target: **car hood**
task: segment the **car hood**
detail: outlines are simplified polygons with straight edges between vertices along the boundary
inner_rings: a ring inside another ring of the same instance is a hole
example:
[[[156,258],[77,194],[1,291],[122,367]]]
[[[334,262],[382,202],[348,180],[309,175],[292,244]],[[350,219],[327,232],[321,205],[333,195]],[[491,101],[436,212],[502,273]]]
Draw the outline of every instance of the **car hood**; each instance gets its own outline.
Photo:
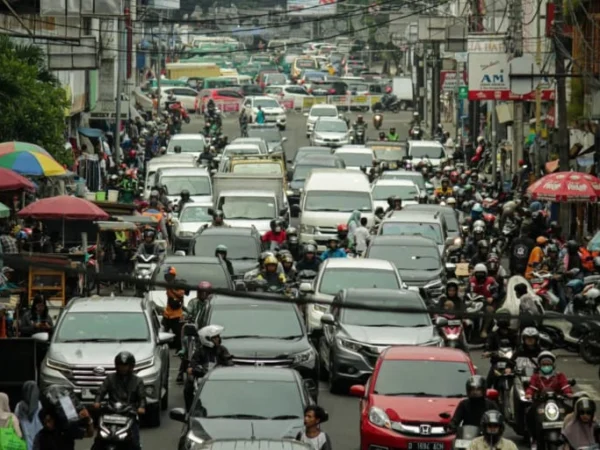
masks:
[[[292,190],[298,190],[303,189],[303,188],[305,184],[305,180],[292,180],[289,184],[289,188]]]
[[[433,271],[417,270],[404,270],[399,270],[402,281],[410,285],[415,285],[419,286],[424,285],[429,282],[435,280],[440,280],[441,270],[442,269]]]
[[[337,139],[342,140],[348,137],[346,133],[336,132],[331,132],[315,131],[315,137],[317,137],[323,139]]]
[[[447,413],[452,416],[457,406],[463,398],[412,397],[408,396],[394,396],[372,395],[372,405],[383,409],[393,421],[436,423],[441,423],[445,422],[438,415],[442,413]]]
[[[278,142],[267,142],[267,147],[270,152],[275,151],[273,150],[279,149],[281,148],[283,143],[280,141],[276,141]]]
[[[239,276],[244,275],[245,273],[254,269],[259,266],[257,260],[236,260],[230,259],[234,270],[234,275]]]
[[[227,224],[233,227],[237,227],[248,228],[254,226],[259,232],[262,235],[270,230],[270,221],[273,219],[250,220],[233,219],[226,219]]]
[[[209,223],[210,222],[185,222],[179,224],[178,229],[179,232],[190,232],[195,233],[203,226]]]
[[[136,360],[140,361],[151,358],[154,352],[154,344],[150,342],[138,343],[132,342],[88,343],[52,343],[49,348],[47,354],[47,358],[54,361],[70,365],[80,365],[113,366],[115,355],[124,350],[132,353],[136,356]]]
[[[212,202],[212,195],[208,194],[206,195],[193,195],[190,197],[193,202],[196,203],[206,204]],[[177,204],[178,203],[180,199],[180,195],[171,195],[167,196],[168,200],[173,204]]]
[[[376,345],[417,345],[429,342],[436,338],[435,328],[433,325],[426,327],[368,327],[342,324],[341,329],[350,339],[367,344]]]
[[[147,293],[147,297],[157,308],[162,309],[166,308],[167,300],[166,290],[154,290]],[[191,299],[196,298],[197,293],[194,289],[186,295],[184,299],[184,306],[188,306],[187,305]]]
[[[303,418],[288,420],[277,420],[217,419],[195,418],[191,420],[191,432],[200,439],[207,440],[211,439],[258,438],[270,438],[275,439],[286,438],[290,438],[294,439],[298,432],[302,430],[303,426]]]
[[[253,359],[260,358],[272,358],[287,357],[308,350],[310,346],[305,338],[301,338],[293,340],[258,338],[230,339],[224,338],[223,342],[226,347],[234,358],[249,358]]]

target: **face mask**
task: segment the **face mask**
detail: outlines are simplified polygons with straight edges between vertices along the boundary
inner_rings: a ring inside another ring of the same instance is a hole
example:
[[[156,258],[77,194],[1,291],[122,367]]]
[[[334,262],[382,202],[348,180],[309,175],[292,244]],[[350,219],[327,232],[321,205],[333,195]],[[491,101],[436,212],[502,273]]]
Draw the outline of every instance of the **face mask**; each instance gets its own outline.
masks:
[[[550,365],[543,365],[545,366],[541,366],[540,371],[545,375],[549,375],[553,373],[554,367]]]
[[[280,233],[281,231],[281,227],[275,227],[275,233]]]

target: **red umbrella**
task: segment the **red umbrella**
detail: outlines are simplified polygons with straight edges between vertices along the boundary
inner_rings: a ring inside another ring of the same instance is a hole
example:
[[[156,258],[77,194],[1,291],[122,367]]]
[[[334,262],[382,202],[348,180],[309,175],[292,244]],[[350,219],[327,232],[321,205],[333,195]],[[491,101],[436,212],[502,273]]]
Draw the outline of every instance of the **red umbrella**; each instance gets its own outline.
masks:
[[[35,185],[31,181],[19,174],[11,170],[4,168],[0,167],[0,191],[11,191],[24,189],[30,191],[35,191]]]
[[[600,180],[592,175],[578,172],[557,172],[545,176],[534,183],[527,190],[532,199],[539,200],[545,200],[555,202],[596,202],[600,196]]]
[[[36,219],[53,219],[76,220],[104,220],[109,218],[109,214],[91,202],[81,198],[69,196],[57,196],[39,200],[29,205],[18,212],[18,216],[23,217],[30,217]]]

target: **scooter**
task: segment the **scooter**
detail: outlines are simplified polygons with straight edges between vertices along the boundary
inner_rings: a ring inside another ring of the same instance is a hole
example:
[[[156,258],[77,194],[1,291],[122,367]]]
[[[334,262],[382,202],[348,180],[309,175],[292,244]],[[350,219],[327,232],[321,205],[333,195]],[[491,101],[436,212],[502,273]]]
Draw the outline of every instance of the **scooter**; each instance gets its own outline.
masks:
[[[467,426],[462,426],[457,429],[455,439],[452,446],[454,450],[464,449],[465,450],[469,449],[472,441],[476,438],[481,435],[480,428],[476,426],[466,425]]]
[[[373,117],[373,125],[376,130],[378,130],[382,127],[383,121],[383,115],[381,114],[375,114]]]
[[[542,299],[546,307],[551,308],[555,308],[559,304],[560,300],[552,291],[551,286],[551,282],[553,278],[553,274],[550,272],[539,272],[533,271],[533,279],[531,279],[530,283],[536,295]]]
[[[132,428],[137,418],[137,412],[130,406],[126,406],[118,402],[105,407],[99,421],[98,431],[93,448],[100,450],[128,450],[133,447],[132,438]]]
[[[467,352],[468,350],[465,339],[462,320],[450,316],[444,315],[436,318],[436,325],[444,342],[444,347],[457,348]]]
[[[483,324],[483,320],[479,320],[476,322],[471,319],[466,319],[464,322],[465,336],[470,348],[482,347],[484,343],[476,344],[475,343],[479,338],[481,332],[481,328]],[[466,309],[466,313],[475,313],[481,311],[485,303],[485,298],[481,295],[471,294],[467,294]]]
[[[359,145],[363,145],[365,142],[365,131],[364,127],[355,127],[354,130],[353,139],[353,143]]]
[[[551,391],[546,391],[541,394],[537,407],[535,438],[537,444],[537,448],[541,450],[557,450],[563,448],[562,431],[564,420],[566,414],[565,405],[565,398],[557,395]],[[575,385],[575,379],[568,382],[571,386]]]
[[[506,370],[514,352],[508,341],[501,341],[499,349],[491,354],[490,357],[493,371],[496,379],[495,386],[499,393],[499,403],[502,409],[505,409],[510,402],[510,391],[512,387],[514,378],[514,373],[506,373]]]
[[[148,283],[153,276],[158,266],[158,255],[153,254],[149,255],[139,254],[136,258],[136,262],[134,270],[135,278],[142,283],[136,283],[136,292],[137,296],[143,296],[148,289]]]
[[[514,380],[510,397],[510,403],[504,406],[505,417],[508,423],[518,435],[525,436],[527,431],[525,427],[525,414],[532,401],[525,397],[525,391],[533,374],[537,367],[536,364],[527,358],[517,358],[516,365],[514,372]]]
[[[588,310],[575,313],[567,307],[564,313],[549,311],[545,312],[541,330],[551,336],[556,346],[565,348],[572,351],[581,351],[582,340],[593,330],[600,329],[600,316],[597,316],[595,304],[590,304]],[[598,320],[594,321],[575,321],[564,316],[564,314],[571,315],[576,315],[584,317],[591,317],[596,316]]]

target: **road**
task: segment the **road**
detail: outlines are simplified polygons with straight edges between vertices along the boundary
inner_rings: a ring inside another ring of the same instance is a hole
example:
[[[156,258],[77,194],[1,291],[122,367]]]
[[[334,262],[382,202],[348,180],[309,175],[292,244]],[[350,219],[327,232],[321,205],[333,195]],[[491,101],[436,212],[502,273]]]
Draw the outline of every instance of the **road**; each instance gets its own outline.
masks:
[[[342,396],[330,394],[327,386],[324,382],[320,387],[320,404],[329,412],[330,420],[323,428],[329,433],[335,450],[358,450],[360,441],[359,434],[359,420],[358,399],[348,396]],[[559,356],[558,365],[569,377],[577,380],[578,389],[588,392],[596,401],[600,401],[597,367],[589,365],[575,355],[564,352],[558,352]],[[141,434],[144,450],[176,450],[182,424],[170,420],[167,413],[163,413],[163,421],[160,428],[152,429],[143,429]],[[305,119],[302,114],[289,112],[288,117],[286,152],[292,158],[296,148],[308,144],[305,134]],[[394,125],[401,136],[406,136],[412,112],[402,112],[394,115],[386,114],[384,120],[385,130]],[[171,378],[169,408],[183,406],[182,388],[175,384],[176,371],[179,364],[178,359],[173,356]],[[232,116],[224,119],[224,131],[231,139],[240,134],[236,118]],[[490,368],[487,360],[483,359],[480,351],[475,351],[471,354],[479,373],[485,376]],[[195,118],[191,124],[185,125],[183,132],[197,132],[201,127],[201,122]],[[515,439],[521,449],[528,448],[508,429],[507,437]],[[91,441],[80,441],[77,446],[77,450],[87,449],[91,445]],[[376,138],[374,130],[368,130],[369,137]],[[370,114],[365,114],[365,120],[370,121]]]

